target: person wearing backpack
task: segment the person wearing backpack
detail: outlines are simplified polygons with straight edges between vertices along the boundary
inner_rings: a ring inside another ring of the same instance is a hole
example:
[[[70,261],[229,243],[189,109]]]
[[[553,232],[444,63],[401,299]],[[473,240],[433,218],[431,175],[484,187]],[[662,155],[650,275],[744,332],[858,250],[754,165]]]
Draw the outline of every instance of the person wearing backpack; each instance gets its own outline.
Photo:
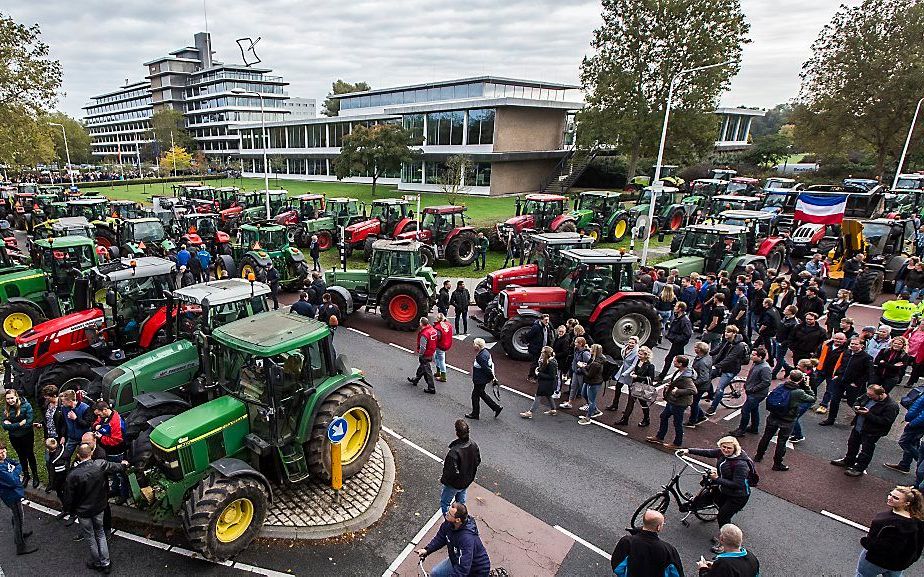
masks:
[[[901,460],[897,463],[883,463],[884,467],[904,473],[909,473],[912,460],[922,461],[919,449],[921,441],[924,436],[924,393],[924,386],[912,388],[901,400],[900,404],[907,409],[904,429],[897,442],[903,453]]]
[[[737,438],[731,436],[721,437],[717,443],[717,448],[692,448],[678,450],[681,455],[687,454],[716,459],[716,469],[709,474],[708,485],[717,488],[712,494],[701,494],[701,499],[713,499],[718,508],[717,523],[719,528],[731,522],[734,515],[739,512],[746,506],[750,496],[752,486],[756,486],[759,481],[759,476],[756,471],[756,467],[750,457],[743,451]],[[688,512],[690,508],[702,505],[694,500],[693,504],[680,504],[680,512]],[[721,552],[716,538],[712,538],[716,545],[711,549],[715,553]]]
[[[434,377],[436,381],[447,382],[446,352],[451,348],[453,342],[453,331],[452,324],[448,321],[443,313],[438,313],[434,325],[438,335],[436,350],[434,356],[434,361],[437,371]]]
[[[766,407],[768,411],[768,417],[763,435],[760,440],[753,460],[760,463],[769,446],[771,439],[776,435],[777,439],[772,470],[777,471],[786,471],[790,468],[783,461],[787,449],[786,444],[791,434],[794,423],[798,416],[800,405],[807,403],[812,403],[816,400],[802,370],[795,369],[790,372],[789,378],[770,392],[766,399]]]

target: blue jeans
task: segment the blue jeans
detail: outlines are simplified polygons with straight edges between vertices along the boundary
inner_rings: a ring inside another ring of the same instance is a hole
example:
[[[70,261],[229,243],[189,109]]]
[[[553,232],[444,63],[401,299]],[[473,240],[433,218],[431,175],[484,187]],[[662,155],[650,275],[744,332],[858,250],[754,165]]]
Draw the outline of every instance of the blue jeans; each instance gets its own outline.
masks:
[[[895,283],[895,289],[894,294],[896,295],[900,295],[903,291],[905,287],[905,280],[896,280]]]
[[[661,321],[662,333],[666,334],[667,327],[672,318],[673,314],[671,310],[664,311],[658,310],[657,312],[660,317]]]
[[[888,570],[881,567],[870,562],[866,559],[866,554],[867,552],[864,548],[858,560],[857,572],[856,577],[876,577],[880,576],[885,577],[902,577],[903,571]]]
[[[587,384],[583,386],[587,396],[588,404],[587,416],[592,417],[597,411],[596,399],[599,392],[601,390],[602,384]]]
[[[701,392],[697,392],[694,396],[689,421],[693,423],[697,422],[705,417],[705,416],[700,406],[700,402],[707,391],[703,391]]]
[[[434,355],[434,361],[438,372],[445,374],[447,370],[446,365],[445,359],[446,351],[441,350],[437,349]]]
[[[724,390],[727,386],[734,378],[736,375],[732,373],[722,373],[719,378],[717,389],[710,407],[710,412],[715,412],[721,401],[724,395]]]
[[[827,383],[826,389],[821,401],[820,405],[828,407],[830,403],[832,392],[834,377],[829,377],[819,372],[818,375],[818,388],[820,388],[822,384]]]
[[[111,476],[111,492],[126,499],[130,496],[130,485],[127,475],[123,472],[119,473],[116,473]],[[110,462],[121,463],[124,459],[124,454],[119,454],[107,455],[106,460]]]
[[[429,573],[429,577],[451,577],[453,574],[453,568],[449,559],[447,558],[442,561],[435,566]]]
[[[574,401],[577,396],[585,398],[583,375],[582,375],[575,371],[572,375],[568,401],[570,403]]]
[[[791,435],[791,437],[802,438],[803,434],[801,424],[801,417],[812,405],[812,403],[801,403],[797,413],[797,417],[794,423]]]
[[[683,439],[683,418],[686,410],[685,406],[668,403],[664,408],[660,416],[660,425],[656,437],[662,441],[665,439],[671,418],[673,419],[674,429],[674,439],[673,444],[678,446],[682,445]]]
[[[852,291],[857,279],[854,277],[848,277],[844,276],[841,283],[839,288],[845,290],[850,290]]]
[[[903,455],[898,465],[904,469],[909,469],[912,461],[920,459],[919,449],[921,441],[924,436],[924,427],[914,427],[906,426],[898,440],[898,446],[903,450]]]
[[[771,372],[775,377],[781,368],[783,370],[788,374],[788,372],[795,368],[786,361],[786,355],[788,351],[788,345],[776,343],[775,354],[774,353],[775,362]]]
[[[445,516],[453,502],[466,503],[466,498],[467,488],[460,490],[447,485],[442,485],[442,489],[440,501],[441,509]]]
[[[915,486],[924,491],[924,459],[919,459],[918,464],[916,469],[916,473]],[[924,454],[924,441],[923,439],[918,448],[918,452],[919,456]]]
[[[743,404],[740,422],[737,430],[743,431],[748,430],[751,424],[755,432],[759,429],[760,419],[759,409],[765,398],[753,398],[748,396]]]
[[[102,512],[92,517],[78,517],[78,521],[81,528],[84,532],[90,545],[91,555],[91,562],[103,567],[110,565],[107,537],[103,522],[104,513]]]

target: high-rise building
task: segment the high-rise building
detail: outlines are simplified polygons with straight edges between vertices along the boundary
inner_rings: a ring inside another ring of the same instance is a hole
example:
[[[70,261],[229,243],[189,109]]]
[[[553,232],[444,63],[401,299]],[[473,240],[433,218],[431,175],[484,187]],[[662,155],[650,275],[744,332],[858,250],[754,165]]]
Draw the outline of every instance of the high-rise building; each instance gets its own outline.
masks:
[[[134,163],[145,145],[153,142],[151,119],[154,113],[164,109],[174,109],[184,114],[188,130],[206,155],[224,160],[238,152],[239,135],[228,132],[233,125],[260,122],[262,101],[267,121],[281,121],[291,118],[309,118],[314,116],[316,104],[313,99],[296,98],[290,99],[285,89],[287,84],[282,77],[270,75],[271,69],[219,62],[213,59],[210,36],[206,31],[194,35],[194,45],[181,48],[144,63],[147,71],[146,81],[128,82],[117,90],[93,97],[93,102],[84,107],[86,123],[91,136],[91,145],[94,156]]]

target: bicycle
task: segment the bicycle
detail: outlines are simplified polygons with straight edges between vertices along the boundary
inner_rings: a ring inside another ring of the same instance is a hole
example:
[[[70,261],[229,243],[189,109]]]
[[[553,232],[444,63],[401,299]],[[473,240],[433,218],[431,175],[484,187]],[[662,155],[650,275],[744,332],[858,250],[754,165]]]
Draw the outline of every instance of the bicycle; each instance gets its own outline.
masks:
[[[738,409],[742,407],[745,401],[745,385],[746,379],[742,377],[735,377],[726,387],[722,398],[720,404],[729,409]]]
[[[662,486],[661,490],[644,501],[636,510],[631,519],[629,531],[637,531],[641,529],[643,517],[646,510],[652,509],[665,514],[670,504],[672,496],[679,508],[683,506],[687,509],[685,514],[680,523],[687,528],[690,524],[689,518],[692,514],[702,522],[711,522],[717,518],[718,508],[712,500],[707,501],[702,507],[696,508],[692,507],[697,497],[715,489],[707,485],[711,469],[700,468],[686,458],[682,451],[678,450],[673,454],[685,464],[679,471],[675,468],[670,482]],[[686,469],[691,469],[702,476],[700,492],[695,496],[681,489],[679,481]]]

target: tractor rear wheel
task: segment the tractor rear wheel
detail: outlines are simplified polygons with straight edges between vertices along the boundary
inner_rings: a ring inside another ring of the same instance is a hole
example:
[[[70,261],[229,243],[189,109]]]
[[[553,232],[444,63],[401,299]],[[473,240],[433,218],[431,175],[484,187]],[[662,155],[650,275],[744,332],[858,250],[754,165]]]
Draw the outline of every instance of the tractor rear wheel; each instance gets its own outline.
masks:
[[[776,245],[766,256],[767,268],[775,270],[779,273],[785,258],[785,247],[781,245]]]
[[[373,244],[378,238],[370,235],[365,239],[363,249],[363,256],[365,261],[371,261],[372,256],[373,252]]]
[[[593,239],[595,244],[602,242],[602,232],[600,226],[596,225],[589,225],[584,229],[587,236]]]
[[[610,240],[613,242],[617,242],[623,239],[629,231],[629,226],[627,218],[624,216],[619,216],[614,223],[610,233]]]
[[[39,379],[37,391],[48,384],[55,384],[60,391],[71,390],[84,390],[91,399],[98,399],[102,391],[100,378],[93,369],[93,365],[87,362],[78,362],[58,363],[44,373]]]
[[[480,281],[475,290],[474,296],[474,300],[477,306],[483,311],[485,311],[492,300],[493,300],[494,296],[491,290],[490,284],[487,278]]]
[[[187,537],[194,548],[210,559],[224,560],[241,552],[252,542],[265,522],[268,506],[268,496],[260,480],[251,476],[225,477],[214,471],[193,488],[183,505],[182,520]]]
[[[334,237],[332,232],[328,230],[321,230],[316,233],[318,240],[318,247],[321,252],[329,250],[334,246]],[[310,243],[310,236],[307,237]]]
[[[446,248],[445,256],[450,265],[455,266],[469,266],[475,259],[475,235],[472,233],[460,233],[450,241]]]
[[[602,345],[606,353],[618,359],[621,354],[621,348],[617,345],[622,345],[632,336],[637,337],[640,345],[651,347],[656,345],[660,332],[660,320],[654,308],[646,302],[639,300],[628,299],[616,303],[603,312],[591,328],[591,332],[594,342]]]
[[[34,326],[46,320],[42,314],[32,307],[23,303],[17,302],[8,302],[0,308],[0,335],[4,343],[11,344],[15,343],[16,337],[30,329]]]
[[[215,262],[215,271],[217,279],[228,278],[232,278],[237,276],[237,268],[232,257],[227,255],[218,255]]]
[[[436,255],[432,247],[425,245],[420,245],[420,258],[422,267],[426,266],[431,267],[436,263]]]
[[[532,317],[517,316],[505,322],[500,331],[500,342],[505,352],[511,359],[518,360],[531,360],[528,351],[528,343],[526,337],[536,319]]]
[[[554,232],[576,232],[577,228],[574,221],[568,221],[561,224]]]
[[[323,401],[316,416],[309,439],[304,445],[307,463],[311,477],[325,481],[330,481],[331,469],[329,443],[327,436],[327,428],[332,420],[337,417],[343,417],[349,424],[347,436],[341,441],[342,474],[345,479],[356,475],[368,461],[374,451],[381,430],[381,409],[370,388],[358,383],[349,383],[334,392]]]
[[[882,291],[884,282],[884,275],[883,271],[874,269],[866,269],[857,279],[852,291],[854,299],[859,303],[864,304],[872,304]]]
[[[96,226],[96,234],[95,241],[98,246],[102,246],[108,249],[110,247],[117,245],[117,240],[115,234],[109,229],[103,226]]]
[[[305,286],[306,280],[309,274],[309,270],[307,264],[303,261],[300,262],[290,261],[287,264],[287,269],[288,281],[283,286],[285,290],[292,292],[302,290]]]
[[[410,284],[400,283],[392,286],[385,290],[379,303],[380,312],[382,317],[392,329],[406,331],[418,329],[420,317],[429,313],[428,298],[419,287]]]
[[[348,318],[347,304],[345,299],[336,291],[330,291],[331,299],[332,304],[336,305],[341,313],[341,317],[342,318],[338,319],[340,324],[344,324]]]
[[[148,421],[157,417],[169,415],[174,416],[179,414],[188,408],[180,405],[178,403],[170,404],[166,403],[152,407],[139,407],[124,416],[124,426],[123,435],[127,441],[131,441],[139,438],[143,432],[148,430]],[[112,399],[104,399],[109,401]]]
[[[240,278],[248,279],[251,272],[255,278],[259,278],[260,266],[254,258],[248,255],[242,258],[240,268]]]
[[[685,214],[682,209],[675,209],[668,217],[665,221],[665,224],[668,229],[672,231],[676,231],[680,229],[683,225]]]

